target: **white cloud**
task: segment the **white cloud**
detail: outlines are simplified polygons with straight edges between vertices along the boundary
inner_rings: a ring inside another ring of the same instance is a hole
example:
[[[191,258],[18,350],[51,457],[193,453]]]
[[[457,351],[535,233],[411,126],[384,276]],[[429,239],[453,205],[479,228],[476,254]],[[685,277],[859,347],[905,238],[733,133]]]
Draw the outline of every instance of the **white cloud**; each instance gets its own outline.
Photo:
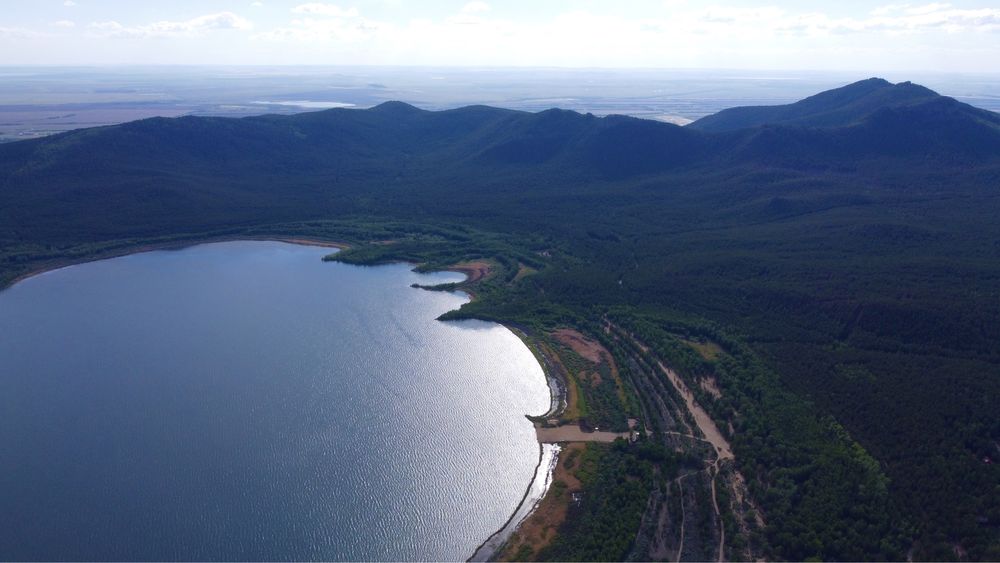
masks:
[[[86,24],[74,16],[90,37],[177,37],[179,41],[154,45],[166,54],[147,55],[159,61],[172,56],[187,63],[195,50],[209,61],[265,61],[269,63],[340,63],[404,65],[677,67],[864,69],[937,68],[952,70],[978,68],[1000,71],[1000,63],[989,60],[1000,40],[1000,7],[994,1],[978,0],[984,8],[961,8],[931,0],[885,0],[882,6],[871,5],[847,15],[818,4],[807,9],[760,0],[760,4],[713,4],[681,0],[654,0],[657,8],[644,13],[612,8],[610,3],[579,3],[579,8],[545,17],[515,17],[480,0],[463,0],[452,5],[452,13],[409,19],[395,17],[401,11],[378,8],[379,18],[352,6],[352,0],[336,0],[332,3],[299,1],[285,5],[286,17],[254,28],[250,21],[228,11],[180,21],[162,21],[140,25],[121,19]],[[204,40],[217,42],[218,52],[190,49],[180,38],[211,35],[217,29],[255,30],[237,37],[253,39],[230,50],[235,36]],[[75,34],[48,29],[50,36],[69,41]],[[246,0],[246,5],[266,4],[271,9],[279,4],[265,0]],[[10,38],[15,31],[7,30],[0,35]],[[279,49],[268,42],[283,42]]]
[[[0,39],[21,39],[37,37],[43,35],[33,30],[22,28],[13,28],[0,26]]]
[[[304,18],[291,21],[291,25],[278,28],[255,35],[255,39],[286,41],[330,42],[354,43],[374,37],[380,29],[382,24],[359,18]]]
[[[1000,30],[1000,8],[957,9],[946,3],[933,3],[917,6],[906,4],[890,4],[875,8],[866,18],[833,17],[823,12],[802,12],[794,13],[772,6],[750,7],[715,6],[673,15],[672,22],[662,22],[661,29],[671,29],[677,32],[713,33],[727,36],[762,36],[766,34],[820,36],[835,34],[864,33],[895,35],[944,31],[949,33],[962,32],[988,32]]]
[[[304,14],[327,17],[350,18],[357,17],[359,14],[356,8],[344,9],[337,5],[324,3],[307,3],[296,6],[291,11],[296,14]]]
[[[465,14],[476,14],[490,11],[491,6],[485,2],[477,0],[469,2],[462,7],[461,12]]]
[[[886,5],[860,17],[835,17],[821,11],[794,11],[771,6],[711,6],[664,0],[671,9],[668,15],[648,18],[583,10],[568,11],[547,20],[516,21],[490,16],[485,2],[468,2],[458,14],[438,19],[419,18],[406,22],[377,22],[362,17],[356,9],[321,3],[300,4],[292,12],[305,16],[286,25],[254,35],[254,39],[333,43],[362,58],[367,62],[417,64],[482,64],[652,66],[715,64],[737,63],[756,57],[758,66],[778,57],[798,56],[808,61],[800,51],[859,49],[858,38],[888,50],[887,37],[928,33],[980,32],[1000,30],[1000,8],[956,9],[947,4]],[[844,40],[847,33],[858,37]]]
[[[253,7],[259,7],[263,6],[263,2],[259,1],[260,0],[256,0],[251,3],[252,8]]]
[[[93,22],[88,25],[89,29],[100,34],[112,35],[122,31],[126,28],[116,21],[105,21],[103,22]]]
[[[461,9],[459,14],[446,18],[445,22],[454,25],[481,25],[487,22],[485,18],[485,13],[491,10],[490,5],[485,2],[476,0],[466,3]]]
[[[75,22],[68,20],[59,20],[52,23],[54,27],[62,28],[66,29],[75,27]]]
[[[393,26],[362,17],[356,8],[344,9],[334,4],[314,3],[297,5],[292,9],[293,13],[305,15],[304,17],[293,19],[289,24],[252,36],[257,39],[285,41],[324,42],[356,43],[375,37],[377,32],[382,31],[381,38],[391,41],[392,33],[385,33]]]
[[[968,32],[990,32],[1000,30],[1000,8],[966,9],[955,9],[949,4],[936,3],[913,7],[906,5],[891,5],[872,11],[872,17],[860,19],[847,18],[839,19],[826,18],[818,24],[817,29],[835,32],[858,32],[885,33],[890,35],[928,33],[942,31],[947,33]]]
[[[479,25],[484,23],[484,19],[477,16],[465,14],[459,14],[459,15],[448,17],[445,21],[448,23],[456,25]]]
[[[911,15],[919,15],[942,11],[951,8],[951,4],[941,3],[933,3],[914,7],[906,7],[905,12]]]
[[[891,13],[900,11],[909,7],[909,4],[890,4],[877,7],[869,12],[873,16],[885,16]]]
[[[250,21],[231,12],[220,12],[222,13],[204,15],[185,21],[160,21],[144,25],[132,26],[124,26],[116,21],[94,22],[87,27],[93,34],[101,36],[152,37],[159,37],[175,35],[193,35],[215,30],[247,30],[252,29],[253,25]]]
[[[75,6],[77,5],[75,1],[73,0],[64,0],[63,5],[66,6],[70,7]]]

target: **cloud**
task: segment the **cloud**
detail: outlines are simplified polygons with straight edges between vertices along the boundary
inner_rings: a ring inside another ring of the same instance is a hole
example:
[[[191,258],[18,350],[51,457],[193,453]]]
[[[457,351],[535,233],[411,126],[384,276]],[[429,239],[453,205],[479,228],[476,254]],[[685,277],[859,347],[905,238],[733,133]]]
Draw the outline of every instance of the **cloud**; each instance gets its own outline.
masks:
[[[491,11],[491,6],[485,2],[481,1],[473,1],[465,4],[457,15],[450,16],[445,19],[445,23],[453,25],[481,25],[488,22],[485,18],[485,13]]]
[[[477,16],[465,14],[459,14],[459,15],[448,17],[445,22],[456,25],[480,25],[484,23],[483,19]]]
[[[683,60],[692,66],[711,59],[713,65],[729,56],[743,60],[760,50],[744,48],[747,42],[773,46],[763,57],[783,56],[787,49],[831,48],[832,41],[848,41],[844,36],[864,37],[872,46],[903,35],[978,33],[1000,31],[1000,8],[958,9],[945,2],[887,4],[853,16],[834,15],[822,9],[807,10],[769,5],[709,5],[681,0],[661,0],[661,11],[647,16],[590,9],[576,9],[543,19],[506,19],[494,15],[487,1],[471,0],[451,15],[437,18],[419,18],[407,21],[376,21],[363,17],[357,8],[332,3],[312,2],[295,5],[290,11],[298,17],[254,35],[254,39],[355,44],[354,53],[370,61],[411,61],[410,55],[432,62],[431,53],[448,61],[477,64],[479,59],[494,63],[498,52],[513,53],[503,64],[535,64],[541,53],[547,64],[560,64],[561,59],[578,60],[572,53],[592,53],[593,64],[657,65],[661,59],[654,53],[669,53],[670,60]],[[849,50],[858,46],[851,42],[842,45]]]
[[[906,7],[906,13],[912,15],[919,15],[942,11],[951,8],[951,4],[941,3],[932,3],[927,5],[912,7]]]
[[[469,2],[462,7],[461,12],[465,14],[476,14],[490,11],[491,6],[485,2],[476,0]]]
[[[307,3],[296,6],[291,11],[296,14],[304,14],[327,17],[348,18],[353,18],[358,16],[359,14],[356,8],[344,9],[335,4],[319,3]]]
[[[16,28],[0,26],[0,39],[30,39],[44,37],[51,34],[41,33],[37,31],[29,29],[17,27]]]
[[[260,0],[256,0],[251,3],[252,8],[253,7],[259,7],[263,6],[263,2],[259,1]]]
[[[790,12],[771,6],[751,7],[713,6],[674,17],[676,24],[688,20],[682,27],[704,33],[735,33],[740,35],[779,34],[818,36],[835,34],[868,33],[896,35],[944,31],[949,33],[964,32],[988,32],[1000,29],[1000,9],[994,8],[972,9],[957,9],[946,3],[931,3],[922,5],[900,4],[888,4],[873,9],[867,17],[833,17],[823,12]]]
[[[485,2],[468,2],[450,15],[400,20],[375,21],[364,17],[357,9],[322,3],[299,4],[291,11],[299,16],[291,21],[251,36],[258,41],[282,41],[290,44],[285,52],[305,59],[368,64],[424,64],[687,67],[725,66],[748,68],[770,65],[777,67],[869,68],[875,65],[890,67],[898,60],[925,61],[933,45],[954,45],[953,33],[967,32],[981,44],[994,41],[986,33],[1000,30],[1000,8],[957,9],[945,3],[889,4],[848,17],[818,8],[809,10],[769,5],[710,5],[680,0],[661,0],[661,10],[642,15],[620,11],[579,8],[546,18],[510,19],[495,14]],[[983,49],[982,45],[948,51]]]
[[[291,11],[296,14],[301,14],[306,17],[293,19],[290,23],[253,36],[254,39],[282,41],[326,42],[357,43],[374,37],[379,30],[384,31],[394,26],[362,17],[356,8],[344,9],[337,5],[322,3],[308,3],[296,6]],[[392,41],[392,34],[384,34],[381,38]]]
[[[869,13],[873,16],[885,16],[891,13],[900,11],[909,7],[909,4],[890,4],[877,7]]]
[[[871,17],[860,19],[845,18],[837,20],[828,18],[818,23],[817,29],[824,29],[835,32],[843,32],[858,33],[862,32],[887,33],[891,35],[928,33],[942,31],[947,33],[970,32],[991,32],[1000,30],[1000,8],[966,9],[954,9],[950,4],[934,3],[920,6],[900,5],[890,5],[873,11]]]
[[[381,24],[358,18],[305,18],[293,20],[289,25],[258,34],[252,37],[258,39],[282,41],[328,42],[354,43],[371,38],[381,29]]]
[[[116,21],[105,21],[103,22],[93,22],[88,25],[88,29],[97,32],[109,35],[117,34],[126,28]]]
[[[210,14],[183,21],[160,21],[144,25],[132,26],[125,26],[116,21],[92,22],[88,27],[92,34],[100,36],[147,37],[162,37],[176,35],[195,35],[215,30],[249,30],[253,28],[253,24],[248,20],[231,12],[223,12],[215,14]]]
[[[290,2],[239,0],[234,4],[253,11],[257,5],[285,12],[283,17],[263,19],[258,8],[251,21],[221,8],[198,17],[159,21],[136,19],[138,2],[125,2],[123,11],[98,19],[81,19],[78,11],[100,3],[79,0],[52,0],[52,6],[77,5],[32,26],[0,23],[0,59],[7,61],[78,61],[235,62],[424,65],[610,67],[701,67],[897,71],[913,69],[1000,72],[1000,58],[995,56],[1000,35],[1000,4],[995,0],[877,0],[871,3],[848,2],[837,5],[767,0],[650,0],[621,7],[609,2],[562,2],[541,14],[505,9],[495,0],[458,0],[442,10],[402,10],[405,0],[378,0],[363,4],[358,0],[297,0]],[[140,46],[136,40],[129,49],[99,47],[99,38],[148,38],[171,38]]]

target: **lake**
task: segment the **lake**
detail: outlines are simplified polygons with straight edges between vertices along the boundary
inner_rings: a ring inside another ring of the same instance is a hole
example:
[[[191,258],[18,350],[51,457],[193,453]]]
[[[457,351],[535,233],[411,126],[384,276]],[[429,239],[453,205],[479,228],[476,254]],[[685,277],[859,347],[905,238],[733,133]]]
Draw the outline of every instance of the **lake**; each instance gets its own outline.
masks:
[[[363,267],[320,261],[331,249],[263,241],[237,241],[137,254],[68,267],[28,278],[0,294],[0,559],[304,560],[464,560],[515,511],[539,462],[539,446],[526,414],[543,414],[550,400],[542,370],[526,346],[505,327],[480,321],[440,322],[435,317],[468,301],[466,295],[412,289],[411,285],[461,281],[459,273],[416,274],[405,264]]]

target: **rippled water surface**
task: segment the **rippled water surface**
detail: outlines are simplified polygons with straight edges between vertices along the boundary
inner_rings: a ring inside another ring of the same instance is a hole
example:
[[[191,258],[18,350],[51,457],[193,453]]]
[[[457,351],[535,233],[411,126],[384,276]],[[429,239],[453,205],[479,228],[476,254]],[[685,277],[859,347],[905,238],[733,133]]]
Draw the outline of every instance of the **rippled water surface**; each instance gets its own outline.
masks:
[[[365,268],[320,261],[328,249],[269,242],[226,242],[173,251],[157,251],[70,267],[33,277],[0,294],[0,559],[234,559],[243,560],[334,559],[464,559],[514,512],[538,461],[539,449],[525,414],[541,414],[550,402],[542,371],[526,347],[506,328],[478,321],[443,323],[433,319],[465,302],[465,296],[412,289],[409,284],[458,281],[458,273],[415,274],[405,264]]]

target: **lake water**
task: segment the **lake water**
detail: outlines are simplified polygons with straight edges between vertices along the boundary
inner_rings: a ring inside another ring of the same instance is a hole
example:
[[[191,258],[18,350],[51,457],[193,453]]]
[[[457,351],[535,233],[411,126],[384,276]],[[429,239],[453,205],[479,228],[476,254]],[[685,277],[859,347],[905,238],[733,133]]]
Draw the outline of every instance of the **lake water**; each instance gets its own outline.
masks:
[[[542,414],[550,404],[544,375],[528,349],[507,328],[479,321],[438,322],[435,317],[466,302],[465,295],[417,290],[408,286],[461,280],[458,273],[416,274],[406,265],[358,267],[320,261],[329,249],[270,242],[246,241],[202,245],[177,251],[156,251],[64,268],[26,280],[0,293],[0,559],[302,560],[464,559],[515,511],[538,463],[539,447],[526,414]]]

